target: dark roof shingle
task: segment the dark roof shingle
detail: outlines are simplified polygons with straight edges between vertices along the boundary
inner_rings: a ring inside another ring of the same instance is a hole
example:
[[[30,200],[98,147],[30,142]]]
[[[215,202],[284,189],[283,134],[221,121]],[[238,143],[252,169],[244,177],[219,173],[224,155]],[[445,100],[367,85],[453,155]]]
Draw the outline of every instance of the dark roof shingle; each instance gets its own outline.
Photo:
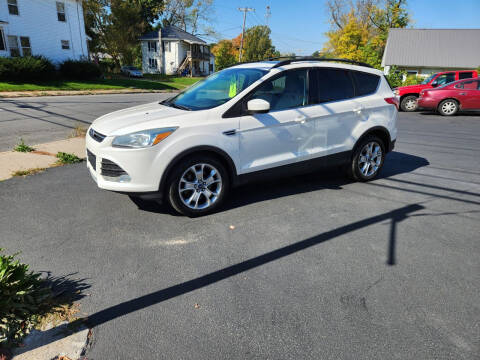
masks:
[[[166,26],[161,28],[162,39],[181,40],[187,41],[187,42],[191,43],[206,44],[206,42],[196,36],[185,31],[175,26]],[[139,40],[158,40],[158,31],[152,31],[142,35]]]

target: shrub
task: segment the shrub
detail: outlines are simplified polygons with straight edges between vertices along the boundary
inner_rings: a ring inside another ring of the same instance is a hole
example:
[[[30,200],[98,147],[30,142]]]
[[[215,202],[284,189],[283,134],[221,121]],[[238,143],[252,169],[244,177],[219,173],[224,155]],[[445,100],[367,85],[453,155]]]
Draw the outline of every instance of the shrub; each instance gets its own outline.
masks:
[[[405,80],[402,84],[402,86],[415,85],[421,83],[423,80],[423,78],[413,75],[409,75],[411,76],[407,76]]]
[[[68,60],[60,64],[59,70],[62,77],[66,79],[76,79],[81,80],[96,79],[100,77],[102,73],[99,66],[93,62],[87,61]]]
[[[6,58],[0,57],[0,80],[9,81],[27,81],[50,80],[55,77],[56,74],[54,65],[45,57],[37,56],[24,57]]]
[[[67,153],[63,152],[58,152],[56,156],[59,160],[57,162],[60,164],[70,164],[82,162],[83,160],[78,157],[74,154]]]
[[[3,249],[0,249],[0,345],[10,345],[18,342],[24,335],[28,334],[36,322],[36,315],[41,312],[42,305],[51,293],[49,288],[44,285],[44,281],[40,278],[40,274],[29,271],[28,265],[21,263],[15,259],[15,255],[11,256],[2,254]]]

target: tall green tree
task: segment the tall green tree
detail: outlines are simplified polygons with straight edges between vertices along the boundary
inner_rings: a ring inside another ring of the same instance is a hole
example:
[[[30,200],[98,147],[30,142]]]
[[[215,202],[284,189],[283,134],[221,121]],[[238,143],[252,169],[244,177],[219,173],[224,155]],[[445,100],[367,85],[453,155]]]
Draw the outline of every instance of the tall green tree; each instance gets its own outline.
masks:
[[[273,45],[270,37],[271,31],[269,27],[263,25],[259,25],[247,29],[244,40],[244,47],[242,57],[243,61],[258,61],[266,59],[274,56],[276,51]]]
[[[212,50],[215,56],[215,63],[216,71],[218,71],[235,64],[237,62],[233,46],[232,41],[228,40],[221,40]]]
[[[212,16],[214,12],[213,5],[213,0],[166,0],[165,7],[161,18],[162,22],[162,25],[173,25],[193,34],[198,35],[204,34],[211,35],[215,34],[213,28],[209,25],[212,21]]]

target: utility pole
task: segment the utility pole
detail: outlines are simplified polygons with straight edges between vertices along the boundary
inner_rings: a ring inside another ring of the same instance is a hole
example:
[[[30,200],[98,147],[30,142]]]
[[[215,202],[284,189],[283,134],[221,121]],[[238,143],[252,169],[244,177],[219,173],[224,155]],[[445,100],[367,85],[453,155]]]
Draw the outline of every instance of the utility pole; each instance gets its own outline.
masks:
[[[238,10],[244,13],[243,22],[242,32],[241,43],[239,53],[239,61],[240,63],[242,58],[242,54],[244,39],[245,30],[246,16],[247,12],[251,11],[255,11],[255,9],[254,8],[250,8],[246,7],[248,8],[238,8]]]

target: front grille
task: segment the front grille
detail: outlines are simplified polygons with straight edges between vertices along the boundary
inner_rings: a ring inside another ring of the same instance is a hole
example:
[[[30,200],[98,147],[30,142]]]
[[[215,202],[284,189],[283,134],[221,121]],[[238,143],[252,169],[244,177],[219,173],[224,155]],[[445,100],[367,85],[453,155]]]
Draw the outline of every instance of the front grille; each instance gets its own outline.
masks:
[[[95,171],[96,169],[96,155],[95,155],[90,151],[87,148],[87,157],[90,164]]]
[[[102,159],[101,166],[101,175],[111,177],[118,177],[122,175],[128,175],[126,174],[128,173],[115,163],[111,161],[106,159]]]
[[[102,142],[105,139],[106,135],[104,135],[93,130],[93,128],[90,128],[89,133],[89,134],[92,138],[98,142]]]

